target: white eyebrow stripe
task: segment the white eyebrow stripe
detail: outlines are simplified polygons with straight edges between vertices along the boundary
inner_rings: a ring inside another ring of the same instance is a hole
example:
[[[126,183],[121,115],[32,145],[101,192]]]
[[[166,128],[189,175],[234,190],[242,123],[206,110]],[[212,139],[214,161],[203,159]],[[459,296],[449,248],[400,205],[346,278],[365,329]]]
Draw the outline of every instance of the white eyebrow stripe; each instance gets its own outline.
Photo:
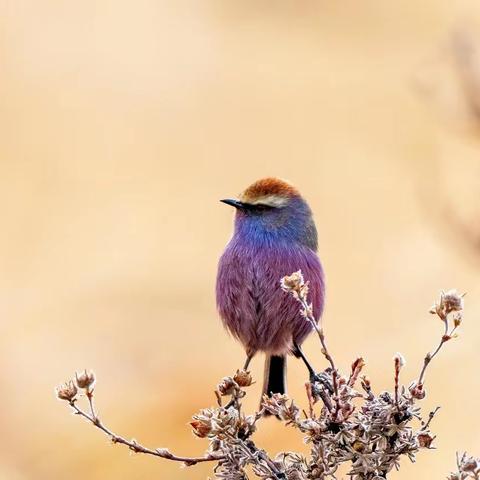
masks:
[[[288,199],[282,196],[276,195],[266,195],[268,196],[259,197],[252,201],[248,202],[249,203],[253,205],[261,204],[273,207],[281,207],[285,206],[288,202]]]

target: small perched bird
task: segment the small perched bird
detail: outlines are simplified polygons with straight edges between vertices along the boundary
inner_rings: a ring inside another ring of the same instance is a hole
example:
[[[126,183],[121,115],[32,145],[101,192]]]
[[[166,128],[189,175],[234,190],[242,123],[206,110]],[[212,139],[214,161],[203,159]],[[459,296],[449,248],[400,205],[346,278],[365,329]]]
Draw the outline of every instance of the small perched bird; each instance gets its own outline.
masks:
[[[325,287],[323,270],[317,254],[317,232],[310,208],[297,189],[284,181],[274,178],[266,178],[257,181],[247,188],[238,199],[225,199],[220,201],[236,208],[234,233],[219,262],[216,286],[217,307],[225,326],[244,346],[247,356],[244,368],[247,369],[251,359],[259,351],[266,353],[263,394],[286,393],[286,356],[291,353],[304,360],[312,376],[314,372],[301,350],[301,345],[312,329],[311,323],[301,315],[299,305],[295,299],[280,289],[280,279],[300,269],[309,285],[309,299],[313,305],[313,312],[317,323],[323,311]]]

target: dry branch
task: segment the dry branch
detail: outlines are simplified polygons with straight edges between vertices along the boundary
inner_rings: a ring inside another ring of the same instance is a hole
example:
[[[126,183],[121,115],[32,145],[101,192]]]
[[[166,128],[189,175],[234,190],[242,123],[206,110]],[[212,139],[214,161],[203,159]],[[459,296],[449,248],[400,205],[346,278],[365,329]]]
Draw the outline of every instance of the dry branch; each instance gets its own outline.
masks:
[[[408,388],[401,384],[400,375],[405,362],[402,355],[397,353],[393,360],[393,392],[374,393],[370,380],[361,374],[366,362],[360,357],[353,362],[348,376],[341,375],[327,346],[323,328],[316,326],[311,305],[308,301],[308,285],[299,271],[281,280],[281,288],[298,301],[303,315],[317,331],[322,353],[330,364],[326,370],[315,375],[312,381],[306,383],[309,412],[303,411],[286,395],[265,396],[259,411],[249,415],[243,412],[242,403],[246,390],[253,382],[249,371],[238,370],[235,375],[223,378],[216,389],[217,407],[204,409],[193,416],[190,424],[195,435],[208,440],[209,445],[203,456],[178,456],[163,448],[148,448],[133,439],[129,440],[115,433],[103,423],[96,412],[94,401],[95,375],[91,372],[84,372],[57,389],[57,397],[67,403],[73,411],[108,436],[113,443],[124,445],[134,452],[179,462],[189,466],[204,462],[214,462],[215,479],[248,480],[247,468],[251,468],[256,477],[265,480],[333,480],[340,465],[349,464],[349,475],[352,480],[384,480],[392,470],[400,468],[400,459],[405,456],[413,462],[421,449],[432,449],[435,438],[429,429],[438,407],[424,419],[417,403],[426,396],[424,385],[427,369],[444,344],[453,339],[462,319],[464,297],[452,290],[442,294],[430,311],[442,320],[443,326],[438,346],[426,355],[418,377]],[[265,413],[273,414],[286,425],[296,429],[310,447],[309,456],[285,450],[273,458],[255,444],[252,437]],[[478,461],[465,455],[458,458],[458,472],[450,475],[449,480],[479,479]],[[79,406],[82,397],[86,397],[86,410]]]

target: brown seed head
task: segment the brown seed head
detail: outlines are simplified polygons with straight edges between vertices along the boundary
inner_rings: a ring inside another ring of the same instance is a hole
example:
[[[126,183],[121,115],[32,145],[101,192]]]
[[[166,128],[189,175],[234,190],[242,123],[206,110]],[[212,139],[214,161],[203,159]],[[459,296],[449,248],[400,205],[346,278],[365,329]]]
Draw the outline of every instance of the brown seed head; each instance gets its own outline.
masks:
[[[68,401],[70,402],[74,400],[78,392],[78,390],[76,386],[72,380],[71,380],[56,388],[56,394],[58,399]]]
[[[197,419],[190,422],[191,427],[192,425],[193,433],[200,438],[204,438],[208,436],[212,429],[212,425],[210,421],[206,420],[203,420]]]
[[[95,382],[95,376],[93,372],[92,371],[88,372],[85,370],[80,374],[76,373],[75,375],[76,385],[81,389],[85,389],[90,391],[93,387]]]
[[[427,433],[422,433],[417,436],[420,448],[431,448],[432,442],[433,444],[434,437]]]
[[[249,371],[243,370],[238,370],[233,378],[233,379],[238,385],[240,387],[247,387],[251,385],[252,385],[253,381],[252,377]]]
[[[218,392],[223,396],[229,395],[233,394],[235,389],[237,386],[237,384],[232,377],[224,377],[221,382],[217,387]]]
[[[426,392],[422,384],[417,383],[415,382],[409,387],[409,391],[412,397],[418,400],[425,398]]]
[[[405,359],[402,354],[397,352],[394,357],[394,360],[395,368],[398,372],[406,363]]]
[[[480,468],[479,461],[476,459],[472,457],[468,457],[462,462],[461,467],[461,468],[463,472],[473,472]]]
[[[308,295],[309,289],[309,283],[305,281],[301,270],[293,273],[282,278],[280,282],[281,288],[286,292],[292,294],[294,298],[299,299],[306,300]],[[312,314],[312,306],[308,304],[308,307],[302,312],[304,316],[308,316]]]
[[[297,291],[305,284],[304,279],[301,270],[299,270],[289,275],[286,276],[281,279],[281,287],[286,291]]]
[[[441,303],[443,303],[446,313],[462,311],[464,306],[463,295],[458,294],[457,290],[452,289],[442,294]]]

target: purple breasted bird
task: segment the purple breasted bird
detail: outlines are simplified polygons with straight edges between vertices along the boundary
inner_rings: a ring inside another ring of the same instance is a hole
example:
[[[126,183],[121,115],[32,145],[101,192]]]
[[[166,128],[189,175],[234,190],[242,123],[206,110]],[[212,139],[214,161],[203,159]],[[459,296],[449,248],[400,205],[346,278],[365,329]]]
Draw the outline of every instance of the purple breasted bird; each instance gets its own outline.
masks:
[[[234,233],[219,261],[216,288],[217,306],[224,325],[244,346],[247,356],[244,368],[248,368],[251,359],[258,352],[266,352],[263,394],[286,393],[286,356],[291,353],[305,361],[311,376],[315,374],[299,347],[312,330],[309,322],[301,315],[298,302],[280,288],[280,279],[300,269],[309,285],[309,299],[313,305],[313,310],[317,323],[323,311],[325,287],[323,270],[317,254],[317,232],[310,208],[307,203],[293,186],[277,178],[266,178],[258,181],[248,187],[238,199],[226,199],[221,201],[236,208]]]

